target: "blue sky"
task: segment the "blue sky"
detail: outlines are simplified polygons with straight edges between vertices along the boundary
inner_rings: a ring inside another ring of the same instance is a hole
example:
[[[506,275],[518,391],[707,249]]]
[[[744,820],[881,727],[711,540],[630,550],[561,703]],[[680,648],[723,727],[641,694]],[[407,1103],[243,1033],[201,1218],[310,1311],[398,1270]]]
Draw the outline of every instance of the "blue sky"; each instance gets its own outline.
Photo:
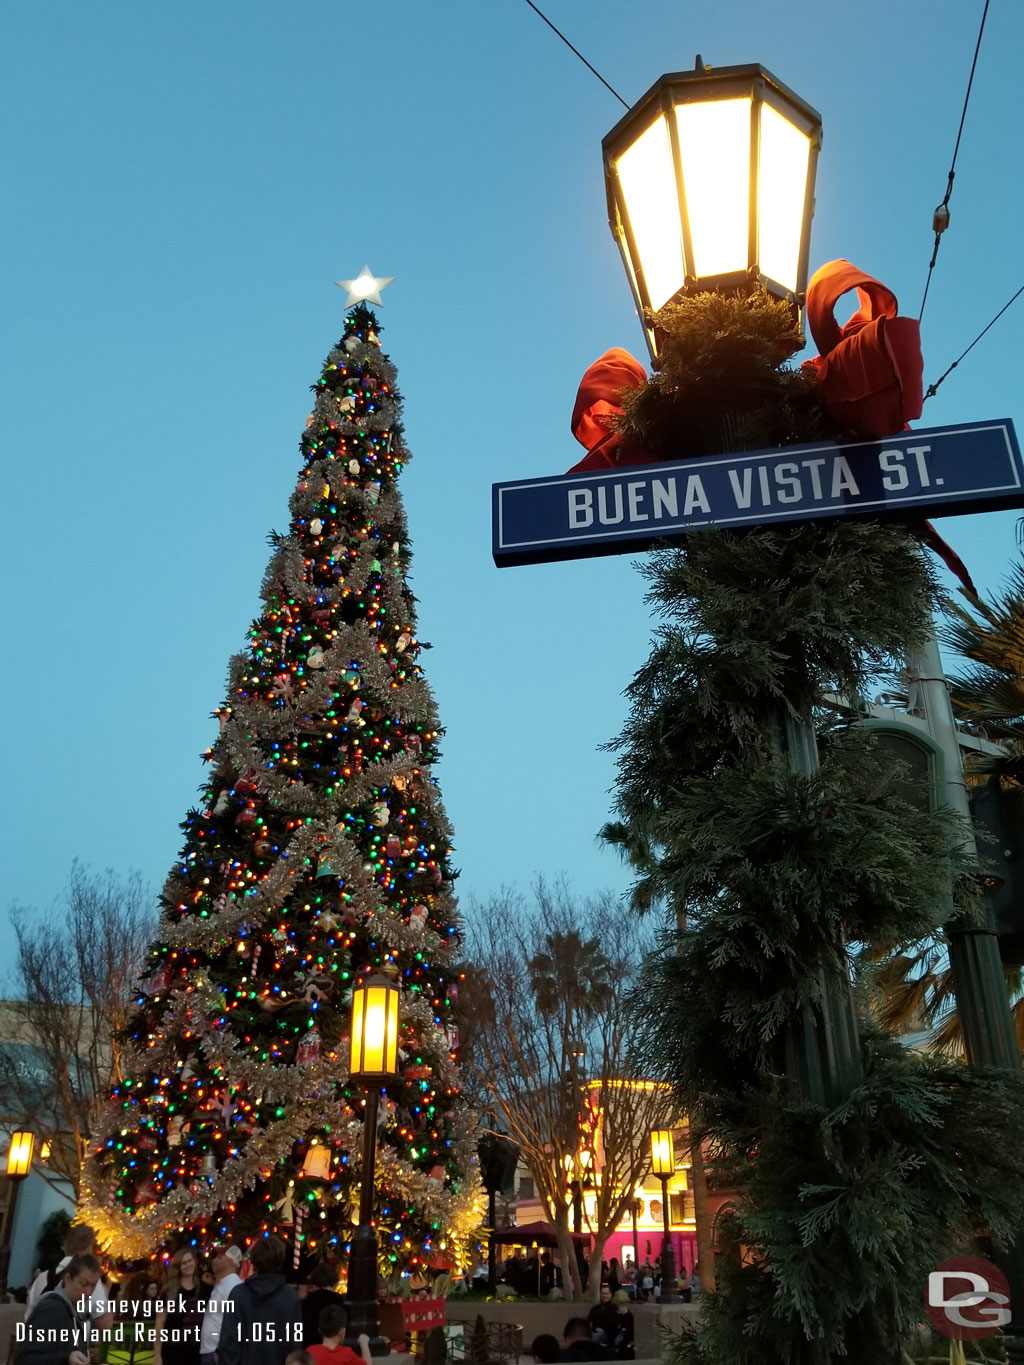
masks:
[[[628,876],[594,838],[609,813],[614,760],[597,749],[622,726],[624,688],[646,654],[652,626],[630,558],[497,570],[490,560],[490,483],[564,471],[580,456],[567,425],[582,370],[610,345],[644,356],[643,338],[606,220],[600,142],[623,108],[521,0],[376,0],[375,4],[110,0],[91,6],[20,2],[0,16],[3,327],[6,697],[1,904],[51,905],[75,856],[95,867],[138,868],[158,888],[180,846],[179,822],[196,795],[228,664],[257,609],[270,529],[285,528],[311,383],[342,326],[344,297],[331,283],[362,268],[397,277],[379,311],[384,347],[398,367],[412,462],[404,478],[426,668],[448,732],[438,773],[467,893],[566,872],[580,890],[626,886]],[[916,316],[931,250],[931,213],[943,194],[984,0],[815,1],[546,0],[545,11],[630,104],[665,71],[760,61],[824,115],[811,264],[843,255],[887,282]],[[1017,0],[992,0],[957,168],[951,215],[924,318],[925,381],[936,379],[1017,288],[1022,197],[1019,79],[1024,10]],[[925,407],[924,425],[1024,415],[1019,379],[1024,301],[1006,316]],[[984,588],[996,588],[1016,553],[1014,512],[940,522]]]

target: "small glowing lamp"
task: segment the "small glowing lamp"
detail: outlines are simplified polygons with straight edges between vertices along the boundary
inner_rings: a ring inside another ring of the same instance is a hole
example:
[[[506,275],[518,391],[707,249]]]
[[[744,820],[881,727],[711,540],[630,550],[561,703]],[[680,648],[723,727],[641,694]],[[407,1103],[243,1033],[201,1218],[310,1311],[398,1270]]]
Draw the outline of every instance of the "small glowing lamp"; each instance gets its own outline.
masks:
[[[821,116],[761,66],[749,65],[662,76],[602,141],[610,225],[620,249],[641,318],[684,295],[707,290],[726,291],[758,282],[799,309],[805,291],[817,153],[821,138]],[[652,356],[657,355],[656,329],[644,323]]]
[[[31,1168],[34,1145],[34,1134],[29,1131],[17,1131],[12,1134],[7,1157],[7,1175],[10,1180],[21,1180],[29,1174]]]
[[[350,1043],[350,1074],[353,1080],[361,1082],[383,1081],[397,1074],[397,1053],[399,990],[397,983],[381,975],[374,974],[353,989]]]
[[[652,1170],[657,1177],[665,1177],[673,1175],[675,1171],[675,1160],[673,1135],[671,1130],[652,1130],[651,1136]]]
[[[329,1149],[313,1141],[307,1150],[299,1173],[301,1177],[323,1181],[329,1180],[331,1160]]]

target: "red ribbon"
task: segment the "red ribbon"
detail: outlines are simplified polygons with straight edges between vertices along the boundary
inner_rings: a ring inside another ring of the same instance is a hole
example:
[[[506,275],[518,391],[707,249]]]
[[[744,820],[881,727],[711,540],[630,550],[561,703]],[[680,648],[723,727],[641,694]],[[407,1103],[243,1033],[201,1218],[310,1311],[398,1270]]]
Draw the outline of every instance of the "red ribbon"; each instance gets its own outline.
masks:
[[[607,351],[587,369],[580,384],[571,420],[572,433],[589,453],[566,473],[571,474],[654,462],[654,457],[633,439],[611,429],[612,422],[624,413],[619,399],[624,390],[644,386],[647,377],[643,366],[628,352],[618,347]]]
[[[909,422],[921,416],[923,401],[923,366],[919,321],[898,316],[897,298],[888,287],[841,258],[823,265],[813,276],[807,290],[807,317],[811,334],[821,354],[802,363],[818,375],[822,397],[829,414],[855,436],[882,437],[908,430]],[[969,592],[977,593],[964,562],[927,520],[916,528],[924,544],[938,555]],[[834,310],[840,296],[856,288],[860,307],[841,328],[835,320]]]
[[[897,316],[898,303],[891,289],[842,259],[826,263],[811,279],[807,293],[807,315],[810,332],[821,353],[803,364],[817,373],[825,406],[836,421],[859,436],[878,437],[896,434],[921,415],[923,400],[923,362],[918,321]],[[860,308],[841,328],[834,318],[834,308],[840,296],[856,288]]]
[[[906,430],[909,421],[920,416],[923,403],[923,365],[918,321],[898,316],[898,303],[891,289],[844,260],[835,260],[815,272],[807,291],[807,315],[811,334],[821,353],[803,364],[818,374],[823,401],[830,415],[853,435],[878,438]],[[580,384],[570,426],[573,433],[589,453],[567,472],[572,474],[654,463],[657,459],[633,438],[611,428],[623,411],[620,395],[647,382],[644,367],[627,351],[613,347],[587,369]],[[965,565],[929,522],[917,523],[918,534],[972,593],[975,589]],[[840,328],[833,310],[841,295],[856,288],[860,309]]]

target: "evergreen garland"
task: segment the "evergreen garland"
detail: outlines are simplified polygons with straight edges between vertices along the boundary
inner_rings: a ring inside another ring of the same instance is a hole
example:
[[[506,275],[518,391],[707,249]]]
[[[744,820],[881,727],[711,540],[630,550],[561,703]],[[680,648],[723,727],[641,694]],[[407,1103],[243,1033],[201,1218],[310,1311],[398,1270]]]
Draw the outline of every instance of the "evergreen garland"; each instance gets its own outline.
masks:
[[[937,1065],[862,1023],[863,1081],[831,1111],[808,1104],[785,1074],[785,1035],[828,982],[846,988],[852,941],[887,949],[935,932],[948,911],[951,876],[959,909],[969,914],[974,892],[954,815],[916,809],[900,794],[904,773],[855,728],[824,723],[816,710],[827,690],[857,696],[872,676],[892,669],[929,631],[935,583],[910,528],[843,521],[745,532],[704,531],[648,562],[649,596],[665,620],[650,657],[630,687],[631,715],[619,740],[618,822],[604,830],[638,868],[632,903],[640,913],[658,904],[687,913],[687,933],[671,935],[650,970],[646,998],[662,1022],[644,1065],[670,1079],[695,1131],[713,1140],[719,1176],[738,1192],[716,1294],[707,1296],[703,1331],[678,1343],[679,1359],[719,1365],[820,1365],[837,1358],[880,1363],[898,1360],[902,1335],[920,1318],[927,1273],[958,1246],[983,1233],[1005,1243],[1024,1220],[1024,1158],[1017,1137],[1024,1114],[1024,1090],[1015,1078]],[[740,297],[696,296],[658,314],[663,350],[660,372],[628,401],[622,429],[665,457],[810,441],[835,434],[810,374],[784,365],[799,344],[788,309],[759,292]],[[792,771],[778,741],[784,709],[819,723],[820,768],[808,775]]]

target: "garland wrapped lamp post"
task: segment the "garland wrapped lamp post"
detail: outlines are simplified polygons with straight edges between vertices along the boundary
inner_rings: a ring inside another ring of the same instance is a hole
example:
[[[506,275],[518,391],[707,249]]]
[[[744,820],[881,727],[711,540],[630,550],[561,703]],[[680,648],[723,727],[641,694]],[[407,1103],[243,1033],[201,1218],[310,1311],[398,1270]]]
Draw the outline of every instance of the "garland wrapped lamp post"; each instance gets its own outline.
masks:
[[[955,819],[902,794],[874,739],[854,725],[833,729],[819,764],[813,717],[828,695],[851,698],[928,638],[935,586],[919,544],[955,558],[922,516],[1024,506],[1024,463],[1009,420],[912,430],[923,396],[919,324],[899,315],[894,293],[844,260],[806,276],[819,119],[805,104],[758,66],[697,72],[662,78],[604,141],[611,225],[646,329],[655,375],[619,348],[608,351],[583,375],[571,425],[588,454],[566,474],[494,485],[494,560],[506,566],[686,544],[649,565],[650,596],[668,622],[630,687],[631,714],[619,739],[618,820],[602,832],[634,865],[633,908],[692,907],[692,929],[651,963],[651,989],[662,1023],[647,1046],[650,1062],[671,1078],[680,1106],[714,1141],[739,1198],[722,1228],[727,1253],[698,1338],[680,1340],[678,1360],[753,1365],[822,1365],[831,1359],[893,1360],[936,1265],[983,1230],[1006,1245],[1024,1222],[1018,1134],[1024,1098],[1017,1076],[923,1062],[872,1025],[857,1039],[846,938],[881,952],[933,934],[946,917],[952,870],[969,872]],[[794,369],[803,305],[819,354]],[[836,300],[856,288],[861,308],[841,327],[834,318]],[[957,905],[970,901],[969,882],[955,882]],[[982,966],[985,933],[971,947]]]
[[[671,1239],[668,1182],[675,1172],[675,1160],[673,1136],[671,1130],[653,1130],[651,1134],[652,1166],[653,1173],[660,1179],[662,1187],[663,1237],[661,1260],[661,1302],[665,1304],[675,1302],[676,1265],[673,1245]]]
[[[602,141],[610,223],[642,319],[687,294],[745,291],[757,284],[792,306],[798,318],[806,287],[816,164],[821,138],[821,115],[757,64],[705,70],[698,59],[695,72],[663,76]],[[821,976],[819,1008],[807,1007],[785,1040],[785,1070],[804,1099],[825,1105],[839,1101],[858,1083],[860,1068],[857,1030],[850,986]],[[777,746],[793,770],[807,776],[819,766],[812,720],[780,703],[770,721]],[[728,412],[715,445],[723,452],[738,448]],[[654,365],[658,363],[659,329],[649,321],[644,330]]]
[[[353,1083],[365,1087],[366,1098],[363,1122],[362,1175],[360,1193],[359,1223],[354,1236],[349,1261],[346,1301],[349,1316],[346,1344],[354,1347],[360,1334],[365,1333],[370,1339],[371,1354],[378,1355],[388,1354],[388,1342],[378,1335],[377,1260],[377,1239],[373,1221],[373,1202],[379,1089],[397,1075],[399,986],[384,975],[373,974],[354,988],[352,997],[350,1044],[350,1077]]]

